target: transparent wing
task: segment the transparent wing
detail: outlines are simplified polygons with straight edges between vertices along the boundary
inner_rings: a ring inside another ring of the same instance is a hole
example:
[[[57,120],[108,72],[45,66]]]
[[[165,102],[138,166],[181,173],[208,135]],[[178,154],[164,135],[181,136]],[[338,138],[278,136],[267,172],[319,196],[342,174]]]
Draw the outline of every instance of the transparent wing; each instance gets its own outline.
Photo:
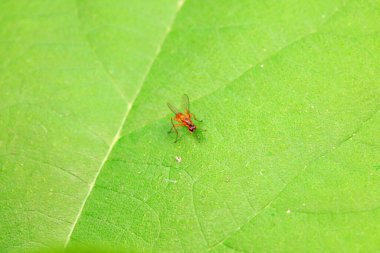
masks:
[[[173,105],[169,102],[167,104],[170,110],[175,114],[176,114],[180,113],[178,109]]]
[[[185,113],[190,113],[190,107],[189,98],[187,94],[184,94],[182,97],[182,108],[184,109]]]

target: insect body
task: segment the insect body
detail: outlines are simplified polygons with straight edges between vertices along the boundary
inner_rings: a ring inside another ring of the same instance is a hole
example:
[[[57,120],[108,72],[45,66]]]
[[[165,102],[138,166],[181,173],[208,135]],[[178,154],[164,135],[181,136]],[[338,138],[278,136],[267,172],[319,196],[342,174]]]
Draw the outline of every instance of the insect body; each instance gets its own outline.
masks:
[[[196,120],[202,122],[196,118],[194,114],[190,113],[189,106],[189,99],[187,95],[185,93],[182,98],[182,105],[184,109],[183,113],[181,112],[174,106],[170,103],[166,103],[170,109],[175,115],[171,120],[172,126],[169,132],[170,133],[173,129],[175,130],[177,135],[176,138],[175,142],[177,142],[178,138],[178,132],[177,127],[185,127],[192,133],[197,129],[196,125],[193,123],[192,118]],[[176,124],[174,124],[173,120],[179,122]]]

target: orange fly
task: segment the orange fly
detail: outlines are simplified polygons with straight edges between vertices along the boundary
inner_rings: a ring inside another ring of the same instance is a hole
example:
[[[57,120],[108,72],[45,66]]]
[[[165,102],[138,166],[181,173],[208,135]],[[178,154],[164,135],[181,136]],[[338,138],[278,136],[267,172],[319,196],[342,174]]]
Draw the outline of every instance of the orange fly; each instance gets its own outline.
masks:
[[[198,120],[194,114],[190,113],[189,106],[189,98],[185,93],[182,98],[182,104],[184,111],[184,113],[180,112],[177,108],[170,103],[166,103],[170,109],[175,115],[175,116],[171,118],[171,120],[172,126],[169,132],[170,134],[173,129],[176,131],[176,138],[175,142],[177,142],[178,138],[178,132],[177,127],[182,127],[182,126],[186,127],[192,134],[197,128],[196,125],[193,123],[192,118],[193,118],[197,121],[201,122],[201,120]],[[174,124],[173,120],[179,122],[176,124]]]

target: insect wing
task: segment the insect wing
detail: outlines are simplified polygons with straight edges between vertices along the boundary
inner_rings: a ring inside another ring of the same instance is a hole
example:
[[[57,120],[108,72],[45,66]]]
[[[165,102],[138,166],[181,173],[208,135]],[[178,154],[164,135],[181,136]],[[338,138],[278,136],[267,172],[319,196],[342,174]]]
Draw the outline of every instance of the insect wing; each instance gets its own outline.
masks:
[[[167,104],[170,110],[175,114],[179,114],[180,113],[178,109],[173,105],[169,102]]]
[[[184,110],[186,114],[190,114],[190,110],[189,106],[190,108],[189,98],[187,94],[184,94],[182,97],[182,107]]]

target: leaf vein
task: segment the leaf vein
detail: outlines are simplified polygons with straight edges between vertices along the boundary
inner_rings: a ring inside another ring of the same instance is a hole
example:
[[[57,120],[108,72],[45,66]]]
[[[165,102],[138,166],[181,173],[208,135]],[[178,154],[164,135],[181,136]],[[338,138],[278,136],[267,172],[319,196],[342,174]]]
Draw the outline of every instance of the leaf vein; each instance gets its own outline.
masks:
[[[77,215],[69,232],[64,245],[64,248],[66,248],[72,236],[73,232],[80,217],[84,209],[86,203],[96,183],[96,181],[101,171],[109,157],[113,148],[119,139],[120,139],[122,130],[134,102],[138,96],[152,67],[153,64],[157,58],[165,41],[168,36],[175,21],[177,15],[184,3],[184,0],[179,0],[179,4],[168,30],[164,35],[162,40],[159,44],[156,53],[153,57],[151,63],[150,63],[144,76],[139,89],[130,103],[127,104],[126,111],[123,116],[119,127],[106,153],[104,158],[101,163],[98,169],[90,186],[86,196],[84,199]]]

